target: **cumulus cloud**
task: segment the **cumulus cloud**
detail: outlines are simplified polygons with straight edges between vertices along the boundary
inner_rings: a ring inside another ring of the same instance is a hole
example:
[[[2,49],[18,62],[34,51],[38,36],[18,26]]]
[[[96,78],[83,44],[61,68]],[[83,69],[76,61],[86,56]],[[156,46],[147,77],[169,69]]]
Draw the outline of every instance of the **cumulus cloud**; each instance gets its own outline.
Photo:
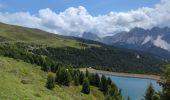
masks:
[[[0,21],[3,22],[11,24],[20,25],[28,27],[37,28],[54,33],[63,35],[80,36],[85,32],[91,32],[96,34],[102,37],[104,36],[113,35],[118,32],[123,31],[128,31],[133,28],[135,27],[139,27],[147,29],[157,26],[161,27],[170,26],[170,0],[161,0],[160,4],[156,4],[153,8],[145,7],[134,10],[133,10],[126,12],[110,12],[109,14],[103,15],[94,16],[90,15],[86,9],[82,6],[76,7],[78,8],[71,7],[62,12],[58,13],[55,12],[48,8],[39,10],[39,11],[36,15],[32,15],[28,12],[6,13],[1,12],[0,15]]]

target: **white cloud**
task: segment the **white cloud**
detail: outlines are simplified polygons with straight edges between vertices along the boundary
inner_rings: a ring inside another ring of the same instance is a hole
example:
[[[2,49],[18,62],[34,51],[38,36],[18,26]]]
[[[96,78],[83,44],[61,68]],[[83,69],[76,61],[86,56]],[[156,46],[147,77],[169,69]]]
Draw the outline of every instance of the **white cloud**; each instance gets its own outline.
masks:
[[[19,25],[29,27],[33,27],[40,28],[41,24],[40,26],[41,19],[37,17],[33,16],[35,15],[30,15],[29,12],[22,12],[10,14],[11,13],[5,12],[7,13],[0,13],[0,21],[3,22],[11,24]]]
[[[135,27],[141,27],[147,29],[156,26],[164,27],[165,26],[170,26],[170,0],[161,0],[161,4],[157,4],[152,8],[144,7],[136,10],[132,10],[127,12],[110,12],[109,14],[105,15],[91,16],[88,12],[84,7],[80,6],[77,8],[71,7],[62,12],[58,13],[55,12],[48,8],[39,10],[38,14],[36,15],[32,15],[28,12],[7,13],[0,13],[0,21],[2,22],[30,27],[42,29],[51,32],[57,33],[63,35],[67,35],[78,36],[82,35],[83,32],[92,32],[102,37],[103,36],[112,35],[118,32],[123,31],[127,31]]]

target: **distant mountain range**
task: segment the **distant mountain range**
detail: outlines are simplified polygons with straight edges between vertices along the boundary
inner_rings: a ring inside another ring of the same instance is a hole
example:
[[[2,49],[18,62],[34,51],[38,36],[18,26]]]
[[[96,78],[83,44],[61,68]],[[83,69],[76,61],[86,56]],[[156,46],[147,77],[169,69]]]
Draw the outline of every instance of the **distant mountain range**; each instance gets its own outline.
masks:
[[[83,36],[82,34],[83,39],[93,40],[96,41],[100,41],[101,39],[99,36],[90,32],[84,32]]]
[[[86,34],[86,38],[84,39],[88,39],[102,42],[103,43],[111,45],[118,47],[131,49],[143,51],[158,55],[166,58],[170,58],[170,28],[166,27],[165,28],[153,27],[153,28],[149,30],[148,28],[147,30],[140,28],[134,28],[128,32],[121,32],[116,34],[116,35],[104,37],[105,38],[100,38],[92,33],[88,32],[88,35],[87,33],[83,33]],[[84,38],[84,35],[81,37]],[[92,36],[94,37],[91,37]],[[91,38],[88,38],[89,37]]]

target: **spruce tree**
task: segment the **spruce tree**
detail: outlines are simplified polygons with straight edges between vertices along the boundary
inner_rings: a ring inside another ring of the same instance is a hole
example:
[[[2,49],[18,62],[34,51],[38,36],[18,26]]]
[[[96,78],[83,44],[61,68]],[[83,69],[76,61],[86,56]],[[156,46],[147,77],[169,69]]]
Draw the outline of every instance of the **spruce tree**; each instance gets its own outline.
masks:
[[[53,89],[55,86],[55,79],[53,75],[49,74],[47,80],[46,87],[49,89]]]
[[[108,77],[107,80],[107,85],[111,85],[112,83],[112,81],[110,77]]]
[[[156,93],[155,93],[152,98],[152,100],[160,100],[160,96]]]
[[[95,74],[91,73],[90,75],[89,73],[89,77],[90,85],[91,85],[95,86]]]
[[[153,84],[150,84],[147,89],[145,94],[143,100],[153,100],[153,97],[155,93],[155,91],[152,85]]]
[[[124,99],[121,94],[121,90],[120,90],[113,84],[112,84],[108,86],[108,90],[107,93],[105,93],[106,100],[124,100]]]
[[[70,73],[71,77],[73,77],[74,79],[75,75],[77,75],[76,70],[74,70],[71,68],[68,69],[68,70]]]
[[[100,90],[104,92],[105,94],[107,89],[108,88],[107,85],[106,77],[103,75],[102,74],[100,85]]]
[[[111,96],[110,95],[106,95],[105,98],[105,100],[117,100],[115,99]]]
[[[90,94],[90,86],[88,78],[85,78],[83,82],[82,91],[82,92],[86,94]]]
[[[76,75],[75,75],[74,79],[74,83],[77,87],[79,84],[79,77]]]
[[[86,73],[85,74],[88,79],[90,76],[89,72],[86,68]]]
[[[96,72],[95,77],[95,86],[98,87],[100,86],[100,78],[98,74]]]
[[[128,96],[127,100],[130,100],[130,97]]]
[[[57,69],[56,64],[53,62],[52,61],[51,68],[51,72],[52,72],[56,73]]]
[[[82,86],[85,76],[83,73],[84,72],[80,72],[79,78],[79,82]]]
[[[56,82],[61,85],[64,85],[69,86],[71,81],[71,77],[70,73],[67,69],[63,68],[59,68],[57,71],[56,76]]]
[[[57,71],[59,68],[63,68],[63,64],[61,63],[57,63]]]
[[[50,67],[48,66],[46,62],[44,62],[43,65],[42,70],[47,72],[50,71]]]
[[[162,91],[161,100],[169,100],[170,98],[170,65],[169,65],[165,66],[165,68],[163,70],[163,71],[161,75],[162,81],[160,83],[163,89]]]
[[[61,73],[63,69],[62,67],[58,67],[57,71],[56,72],[56,81],[57,83],[61,83],[62,80],[60,76],[61,76]]]
[[[69,86],[71,81],[71,75],[69,71],[68,70],[64,70],[66,71],[63,73],[63,76],[65,76],[64,79],[64,85]]]
[[[60,80],[60,84],[64,85],[69,86],[71,81],[71,76],[69,71],[64,68],[61,70],[61,73],[59,77],[62,78]]]

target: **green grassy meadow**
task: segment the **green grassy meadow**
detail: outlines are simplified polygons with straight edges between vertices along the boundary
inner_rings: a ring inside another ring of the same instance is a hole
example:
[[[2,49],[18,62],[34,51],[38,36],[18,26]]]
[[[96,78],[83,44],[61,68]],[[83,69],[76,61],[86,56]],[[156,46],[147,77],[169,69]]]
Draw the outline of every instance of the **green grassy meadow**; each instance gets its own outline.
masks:
[[[49,90],[45,87],[46,81],[47,76],[49,73],[42,71],[41,71],[39,66],[34,65],[23,62],[19,60],[15,60],[10,58],[2,57],[0,57],[0,85],[0,99],[3,100],[102,100],[104,99],[104,95],[98,89],[94,87],[91,87],[91,91],[90,95],[88,95],[81,93],[81,86],[72,86],[68,87],[64,86],[60,86],[56,85],[56,86],[53,90]]]

